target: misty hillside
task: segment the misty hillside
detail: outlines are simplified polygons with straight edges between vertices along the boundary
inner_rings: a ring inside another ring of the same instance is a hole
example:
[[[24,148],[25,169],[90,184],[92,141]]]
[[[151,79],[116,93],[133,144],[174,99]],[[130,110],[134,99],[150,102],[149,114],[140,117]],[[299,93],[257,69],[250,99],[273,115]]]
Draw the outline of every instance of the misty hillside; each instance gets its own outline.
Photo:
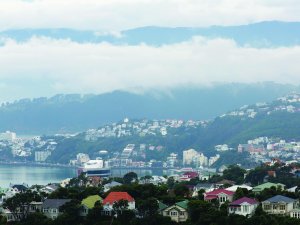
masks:
[[[168,133],[167,135],[160,135],[160,133],[143,135],[133,132],[129,135],[119,136],[101,136],[95,129],[91,134],[91,131],[83,132],[72,138],[64,138],[56,137],[58,145],[49,160],[54,162],[58,161],[64,163],[68,162],[71,158],[75,158],[77,153],[82,152],[88,153],[91,156],[96,157],[100,149],[107,149],[111,154],[120,152],[129,142],[137,145],[142,144],[158,146],[162,146],[163,151],[147,151],[146,157],[149,159],[155,159],[160,160],[167,157],[172,152],[178,153],[180,158],[182,155],[182,151],[186,149],[192,148],[200,150],[207,155],[215,154],[214,146],[222,144],[227,144],[235,150],[239,144],[245,143],[249,140],[265,136],[274,139],[284,139],[288,141],[300,141],[300,94],[294,95],[292,94],[268,103],[257,103],[252,105],[244,106],[217,117],[213,120],[204,124],[185,125],[178,127],[169,127],[165,123]],[[152,124],[154,121],[149,120],[145,123]],[[99,127],[98,131],[104,130],[104,127]],[[124,123],[120,121],[119,125]],[[117,124],[112,126],[119,126]]]
[[[126,117],[137,119],[147,118],[148,119],[166,119],[171,118],[189,120],[187,119],[202,120],[212,119],[229,111],[246,104],[253,104],[257,102],[267,102],[294,91],[299,90],[299,87],[288,85],[283,85],[271,83],[262,83],[260,84],[232,84],[216,85],[212,87],[200,88],[185,88],[175,89],[167,94],[153,91],[141,95],[124,92],[116,92],[99,95],[58,95],[51,98],[24,99],[11,103],[2,104],[0,108],[0,131],[10,130],[22,134],[49,134],[65,132],[77,132],[96,127],[109,123],[119,121]]]
[[[89,42],[93,43],[106,42],[114,44],[126,44],[135,45],[143,43],[157,46],[165,44],[171,44],[189,40],[194,36],[201,36],[209,38],[222,38],[231,39],[240,45],[246,45],[254,47],[268,47],[291,46],[300,44],[300,22],[290,22],[269,21],[265,22],[257,23],[247,25],[235,26],[222,26],[200,27],[179,27],[175,28],[161,27],[144,27],[122,31],[118,35],[108,34],[90,30],[55,29],[29,29],[7,30],[0,32],[0,38],[4,39],[7,38],[22,42],[22,41],[26,41],[33,37],[45,37],[55,39],[67,39],[76,42],[82,43]]]

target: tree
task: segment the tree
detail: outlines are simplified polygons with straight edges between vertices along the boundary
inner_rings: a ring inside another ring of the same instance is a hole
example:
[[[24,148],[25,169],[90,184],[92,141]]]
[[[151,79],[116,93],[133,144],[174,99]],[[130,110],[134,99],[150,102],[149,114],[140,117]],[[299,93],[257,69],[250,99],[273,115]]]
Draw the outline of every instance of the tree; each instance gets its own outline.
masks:
[[[3,208],[7,208],[13,214],[14,218],[18,218],[22,221],[27,218],[27,217],[29,213],[30,203],[33,201],[41,201],[41,197],[39,196],[37,192],[27,191],[23,193],[18,193],[12,197],[4,201]]]
[[[36,212],[38,213],[29,214],[25,221],[21,224],[26,225],[52,225],[53,223],[53,221],[52,220],[48,218],[40,212]]]
[[[122,211],[127,210],[129,205],[127,200],[122,199],[118,201],[113,204],[113,212],[117,215],[122,214]]]
[[[60,207],[60,210],[63,214],[58,217],[56,223],[57,224],[79,224],[82,219],[80,218],[79,214],[81,206],[81,202],[77,200],[73,200],[69,202]]]
[[[204,189],[200,189],[198,192],[198,199],[200,200],[204,200],[204,196],[205,190]]]
[[[173,189],[174,185],[175,185],[175,181],[173,177],[169,177],[167,181],[167,185],[169,189]]]
[[[138,178],[137,174],[133,172],[128,172],[130,173],[125,174],[123,178],[124,184],[131,184],[133,182],[138,180]]]
[[[244,197],[248,196],[246,197],[251,197],[249,196],[249,192],[248,189],[244,188],[237,188],[237,189],[233,197],[234,200],[240,199],[240,198]]]
[[[97,221],[99,221],[103,220],[102,212],[103,208],[102,203],[99,201],[97,201],[94,206],[94,208],[90,209],[86,218],[86,224],[90,224],[89,225],[93,224]]]
[[[158,203],[157,199],[153,198],[149,198],[147,199],[138,201],[137,208],[139,212],[139,214],[143,216],[143,217],[152,216],[156,214],[158,210]]]
[[[242,168],[238,166],[234,165],[230,165],[227,169],[223,171],[223,178],[226,179],[231,180],[237,183],[238,184],[240,184],[244,182],[244,174],[246,173],[245,169]]]
[[[205,201],[197,200],[193,200],[188,203],[188,207],[190,218],[193,223],[200,224],[211,224],[211,223],[214,219],[216,214],[215,214],[217,210],[215,209],[211,203]]]
[[[174,194],[177,196],[185,197],[189,196],[189,191],[188,187],[184,184],[180,183],[181,184],[176,184],[174,188]]]

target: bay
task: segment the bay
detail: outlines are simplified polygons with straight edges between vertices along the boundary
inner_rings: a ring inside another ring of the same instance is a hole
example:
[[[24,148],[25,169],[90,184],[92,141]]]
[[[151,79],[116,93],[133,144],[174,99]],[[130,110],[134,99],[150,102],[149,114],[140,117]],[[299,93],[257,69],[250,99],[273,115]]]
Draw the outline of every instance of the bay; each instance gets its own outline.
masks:
[[[20,184],[24,183],[30,186],[35,184],[44,185],[51,183],[59,183],[63,180],[67,178],[72,178],[77,176],[77,168],[61,167],[46,167],[31,165],[2,164],[0,164],[0,187],[5,188],[9,187],[10,184]],[[135,172],[140,177],[147,175],[170,175],[174,172],[170,170],[154,169],[150,168],[144,169],[116,168],[112,168],[111,173],[113,177],[123,177],[126,173],[131,172]]]
[[[42,167],[38,166],[16,165],[4,164],[0,166],[0,187],[5,188],[9,187],[10,184],[20,184],[25,183],[29,185],[39,184],[44,185],[50,183],[59,183],[63,180],[67,178],[71,178],[76,176],[77,172],[76,168],[54,167]]]

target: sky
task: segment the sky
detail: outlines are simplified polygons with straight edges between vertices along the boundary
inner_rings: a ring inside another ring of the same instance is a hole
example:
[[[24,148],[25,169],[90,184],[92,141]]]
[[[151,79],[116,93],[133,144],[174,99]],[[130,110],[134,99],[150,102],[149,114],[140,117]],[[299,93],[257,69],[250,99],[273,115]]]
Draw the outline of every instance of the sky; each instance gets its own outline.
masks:
[[[130,45],[115,45],[107,42],[93,43],[80,43],[74,42],[69,39],[59,40],[46,37],[33,37],[24,43],[8,38],[0,38],[0,102],[29,97],[51,96],[60,93],[104,93],[116,90],[123,90],[141,92],[151,89],[158,89],[162,90],[191,85],[210,85],[216,82],[244,82],[248,83],[270,81],[285,83],[300,84],[300,68],[298,64],[300,56],[300,46],[265,48],[257,48],[249,46],[239,46],[234,40],[218,38],[210,39],[204,37],[196,36],[186,41],[159,46],[151,46],[146,44]],[[294,0],[189,0],[34,0],[0,0],[0,31],[16,29],[49,28],[69,28],[81,30],[92,30],[99,33],[118,35],[123,30],[146,26],[185,27],[206,27],[214,25],[228,26],[275,20],[279,21],[296,22],[300,21],[300,0]]]

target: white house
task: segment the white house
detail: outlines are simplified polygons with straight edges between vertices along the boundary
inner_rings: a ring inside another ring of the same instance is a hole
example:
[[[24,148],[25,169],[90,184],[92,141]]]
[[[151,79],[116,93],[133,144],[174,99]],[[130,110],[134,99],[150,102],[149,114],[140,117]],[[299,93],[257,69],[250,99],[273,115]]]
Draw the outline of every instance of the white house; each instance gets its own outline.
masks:
[[[270,214],[285,215],[289,215],[291,211],[292,211],[298,207],[298,200],[279,195],[277,195],[262,202],[262,207],[264,211]]]
[[[243,197],[243,198],[236,200],[229,204],[229,209],[228,207],[229,214],[235,214],[245,216],[250,216],[254,214],[255,210],[259,204],[255,199],[247,198],[248,197]]]
[[[130,196],[127,192],[110,192],[107,197],[103,200],[103,210],[105,214],[110,215],[111,215],[111,211],[112,213],[114,203],[118,202],[122,200],[126,200],[128,203],[128,210],[135,210],[135,202],[134,198]]]

